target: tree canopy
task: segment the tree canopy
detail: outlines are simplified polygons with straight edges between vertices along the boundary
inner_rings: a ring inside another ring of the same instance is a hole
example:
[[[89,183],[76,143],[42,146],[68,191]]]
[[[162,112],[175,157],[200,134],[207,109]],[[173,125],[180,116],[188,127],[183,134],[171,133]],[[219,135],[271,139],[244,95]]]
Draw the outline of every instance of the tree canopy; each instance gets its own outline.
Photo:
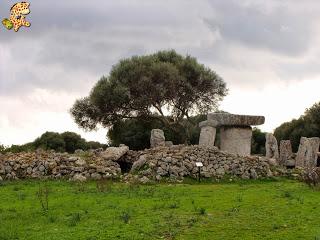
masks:
[[[84,150],[101,148],[105,148],[107,145],[92,141],[88,142],[79,135],[73,132],[55,133],[57,132],[46,132],[39,137],[35,141],[21,145],[13,145],[10,147],[5,147],[2,145],[0,145],[0,152],[14,152],[12,153],[20,152],[24,152],[33,151],[37,149],[50,150],[54,150],[58,152],[63,152],[74,153],[75,150],[80,149]]]
[[[299,146],[301,136],[302,137],[320,137],[320,102],[315,104],[310,108],[306,110],[304,114],[298,119],[293,119],[292,121],[283,123],[279,127],[275,129],[274,135],[275,135],[278,141],[285,140],[291,140],[292,147],[294,151],[297,151]]]
[[[151,121],[145,121],[138,119],[127,119],[118,122],[112,126],[108,132],[108,137],[112,146],[117,146],[122,143],[128,146],[133,150],[142,150],[150,147],[150,134],[152,129],[159,128],[163,130],[167,141],[171,141],[175,144],[180,144],[184,142],[185,136],[184,137],[185,131],[181,129],[178,134],[165,126],[162,123],[155,120]],[[199,140],[200,132],[200,128],[196,125],[187,125],[190,136],[190,144],[198,144]],[[206,115],[199,115],[191,118],[193,122],[198,123],[206,119]]]
[[[93,130],[99,124],[105,127],[109,127],[123,120],[137,118],[149,121],[156,120],[168,128],[178,132],[185,122],[183,119],[188,119],[197,114],[203,114],[217,109],[218,103],[227,93],[226,85],[222,78],[209,68],[203,65],[198,63],[196,59],[190,56],[182,56],[172,50],[170,51],[161,51],[151,55],[141,56],[135,56],[131,58],[122,60],[117,64],[113,66],[109,76],[102,77],[92,89],[89,96],[81,99],[77,100],[70,111],[77,124],[81,127],[87,130]]]

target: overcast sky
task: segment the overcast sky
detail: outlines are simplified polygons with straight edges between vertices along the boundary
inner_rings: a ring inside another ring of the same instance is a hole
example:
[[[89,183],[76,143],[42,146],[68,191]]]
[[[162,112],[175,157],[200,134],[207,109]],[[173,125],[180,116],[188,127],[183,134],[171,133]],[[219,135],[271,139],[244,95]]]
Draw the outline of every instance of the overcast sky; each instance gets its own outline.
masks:
[[[260,129],[267,131],[271,131],[282,123],[298,117],[314,103],[320,101],[320,14],[320,0],[303,0],[175,0],[92,0],[88,1],[70,0],[66,1],[31,0],[31,13],[27,18],[33,25],[29,28],[21,28],[19,32],[8,31],[1,25],[0,34],[0,142],[7,145],[25,143],[33,140],[46,131],[76,131],[87,139],[106,142],[106,130],[102,129],[97,132],[86,133],[79,129],[73,121],[68,111],[77,98],[87,96],[92,86],[103,75],[107,75],[112,65],[126,57],[151,53],[161,50],[174,49],[182,54],[190,54],[214,70],[225,80],[230,91],[228,96],[221,104],[221,109],[232,113],[266,115],[266,122]],[[0,19],[8,17],[10,7],[15,1],[0,1]]]

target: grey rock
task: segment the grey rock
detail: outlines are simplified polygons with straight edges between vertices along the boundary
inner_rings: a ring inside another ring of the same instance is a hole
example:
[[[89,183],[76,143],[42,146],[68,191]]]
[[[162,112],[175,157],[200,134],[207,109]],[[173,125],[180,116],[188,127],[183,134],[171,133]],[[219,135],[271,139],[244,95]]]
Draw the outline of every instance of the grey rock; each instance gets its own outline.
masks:
[[[39,171],[42,172],[46,171],[45,170],[45,167],[42,165],[39,166]]]
[[[85,160],[80,158],[81,159],[79,159],[74,163],[78,166],[85,166],[86,165],[86,161]]]
[[[266,151],[266,157],[269,158],[274,158],[278,160],[279,158],[279,152],[277,140],[271,133],[267,133],[266,136],[266,141],[265,145]]]
[[[75,174],[72,179],[73,181],[80,182],[84,182],[88,179],[86,177],[81,174]]]
[[[296,158],[296,167],[304,167],[309,168],[316,167],[317,165],[317,160],[318,156],[317,153],[319,152],[320,138],[317,137],[311,138],[302,137],[300,140],[300,143],[298,151]]]
[[[285,165],[287,161],[291,159],[293,151],[292,153],[292,149],[291,142],[290,140],[283,140],[281,141],[280,142],[280,149],[279,164],[281,165]]]
[[[77,149],[76,151],[75,149],[75,154],[80,154],[85,152],[81,149]]]
[[[144,176],[139,180],[139,181],[144,184],[151,182],[150,181],[148,177]]]
[[[216,133],[216,128],[214,123],[218,123],[217,122],[212,120],[210,122],[209,120],[207,121],[201,122],[199,125],[201,129],[199,140],[199,146],[209,147],[213,147],[215,143]]]
[[[241,156],[249,156],[251,153],[251,145],[252,131],[251,127],[244,128],[228,127],[222,127],[220,130],[220,146],[221,150],[229,153],[234,154]]]
[[[121,146],[123,147],[111,147],[107,148],[104,152],[101,152],[100,155],[103,159],[110,161],[116,161],[120,159],[123,156],[129,151],[129,147],[125,146]]]
[[[284,165],[287,167],[295,167],[295,160],[293,159],[289,160],[287,160]]]
[[[226,113],[209,113],[207,118],[209,119],[207,120],[212,120],[217,121],[219,126],[239,126],[237,127],[246,126],[251,126],[260,125],[264,124],[265,120],[265,116],[258,116],[242,115],[238,115]]]
[[[145,155],[141,155],[138,160],[133,163],[130,173],[131,171],[132,173],[139,170],[146,164],[147,160],[147,156]]]
[[[158,147],[165,146],[165,138],[163,130],[159,129],[152,129],[150,139],[150,147],[153,148]]]
[[[100,174],[98,173],[92,173],[91,176],[92,179],[95,180],[100,180],[102,178]]]

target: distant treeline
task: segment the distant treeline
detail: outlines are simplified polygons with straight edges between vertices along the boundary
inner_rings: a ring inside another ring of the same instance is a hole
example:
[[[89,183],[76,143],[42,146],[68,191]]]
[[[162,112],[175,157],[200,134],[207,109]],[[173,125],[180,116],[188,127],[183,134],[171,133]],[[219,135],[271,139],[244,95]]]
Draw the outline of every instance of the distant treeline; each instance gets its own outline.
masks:
[[[102,144],[98,142],[92,141],[87,141],[78,134],[73,132],[55,133],[57,132],[46,132],[36,139],[35,141],[21,145],[13,145],[10,147],[6,147],[0,144],[0,152],[13,152],[11,153],[24,152],[34,151],[37,149],[50,150],[54,150],[58,152],[63,152],[74,153],[75,150],[80,149],[84,150],[102,148],[106,148],[107,146],[106,144]]]
[[[320,137],[320,102],[315,104],[310,108],[306,110],[304,114],[298,119],[293,119],[292,121],[284,123],[277,128],[275,130],[274,134],[278,141],[283,140],[291,140],[292,146],[295,153],[298,149],[301,137]]]

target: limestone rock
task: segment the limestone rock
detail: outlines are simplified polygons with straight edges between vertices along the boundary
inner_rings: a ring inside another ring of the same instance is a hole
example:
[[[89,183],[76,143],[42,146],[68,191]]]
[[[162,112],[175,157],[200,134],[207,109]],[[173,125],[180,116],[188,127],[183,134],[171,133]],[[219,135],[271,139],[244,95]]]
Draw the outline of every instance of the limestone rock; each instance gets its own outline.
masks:
[[[265,145],[266,151],[266,157],[269,158],[273,158],[278,160],[279,158],[279,152],[277,140],[272,133],[267,133],[266,136],[266,141]]]
[[[165,138],[163,130],[159,129],[152,129],[150,139],[150,147],[152,148],[156,147],[165,146]]]
[[[130,172],[134,172],[141,169],[145,164],[147,162],[147,158],[146,155],[141,155],[143,156],[140,156],[138,160],[133,163],[132,167]]]
[[[86,177],[81,174],[75,174],[72,179],[72,181],[80,182],[84,182],[88,179]]]
[[[229,153],[236,154],[240,156],[249,156],[251,153],[251,145],[252,131],[251,127],[244,128],[223,127],[220,131],[220,146],[221,150]]]
[[[286,165],[286,162],[291,159],[293,153],[292,150],[291,141],[289,140],[284,140],[280,141],[280,149],[279,164],[283,166]]]
[[[104,152],[101,152],[100,155],[103,159],[110,161],[117,161],[119,159],[129,151],[129,147],[127,146],[123,146],[121,147],[111,147],[107,148]]]
[[[78,166],[82,166],[86,165],[86,161],[83,159],[79,159],[74,163]]]
[[[265,116],[258,116],[242,115],[238,115],[226,113],[209,113],[208,116],[208,120],[213,120],[217,121],[219,126],[249,126],[260,125],[264,124],[265,120]]]
[[[212,120],[208,120],[200,123],[199,126],[201,129],[199,140],[199,145],[207,147],[214,146],[216,135],[216,127],[218,123],[217,121]]]
[[[317,153],[319,152],[320,138],[317,137],[311,138],[302,137],[300,140],[300,143],[298,151],[296,158],[296,167],[304,167],[309,168],[316,167],[317,165],[318,154]]]
[[[173,142],[171,141],[165,141],[165,145],[166,147],[170,147],[173,146]]]
[[[145,176],[143,176],[140,180],[141,183],[145,184],[150,182],[149,178]]]

